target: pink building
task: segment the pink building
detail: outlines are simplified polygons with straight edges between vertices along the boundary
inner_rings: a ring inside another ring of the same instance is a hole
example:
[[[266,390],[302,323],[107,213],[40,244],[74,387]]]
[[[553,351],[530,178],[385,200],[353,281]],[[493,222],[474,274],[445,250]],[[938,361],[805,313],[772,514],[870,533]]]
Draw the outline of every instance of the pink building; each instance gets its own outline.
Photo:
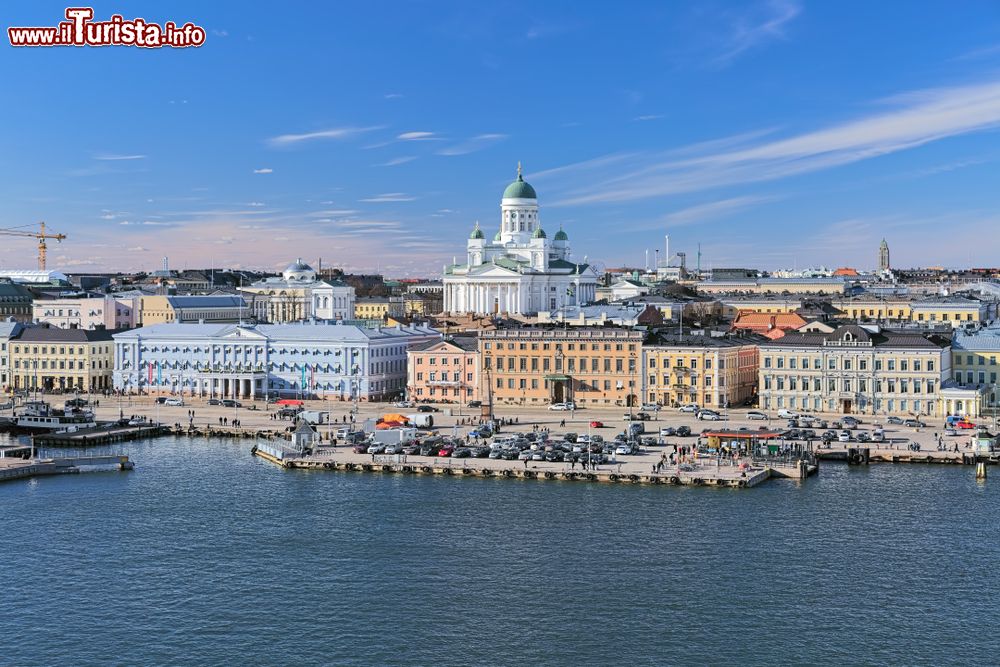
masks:
[[[473,336],[454,336],[445,339],[413,347],[408,352],[408,370],[407,395],[410,400],[462,403],[480,399],[480,368],[477,337]]]
[[[131,328],[136,325],[137,309],[137,299],[128,298],[120,299],[110,296],[91,298],[64,298],[36,300],[33,305],[33,321],[44,322],[58,328],[92,330],[102,327],[109,330]]]

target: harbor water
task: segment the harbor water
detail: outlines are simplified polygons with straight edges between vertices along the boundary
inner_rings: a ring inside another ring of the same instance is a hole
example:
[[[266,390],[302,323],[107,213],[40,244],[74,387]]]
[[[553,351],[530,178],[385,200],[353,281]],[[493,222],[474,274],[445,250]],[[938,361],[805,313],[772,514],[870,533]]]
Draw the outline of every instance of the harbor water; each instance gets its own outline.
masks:
[[[639,486],[283,470],[249,455],[251,442],[171,438],[127,445],[136,470],[40,478],[0,484],[2,567],[0,665],[452,665],[895,664],[994,664],[1000,644],[994,624],[1000,613],[995,581],[999,556],[1000,475],[978,484],[970,467],[884,464],[853,468],[829,463],[805,483],[772,480],[752,490]]]

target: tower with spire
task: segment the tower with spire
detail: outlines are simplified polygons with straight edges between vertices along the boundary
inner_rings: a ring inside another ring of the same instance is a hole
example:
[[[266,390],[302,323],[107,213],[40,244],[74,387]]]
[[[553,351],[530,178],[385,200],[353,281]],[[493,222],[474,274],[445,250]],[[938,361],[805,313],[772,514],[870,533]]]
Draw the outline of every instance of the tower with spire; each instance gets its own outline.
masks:
[[[886,239],[883,238],[880,245],[878,258],[879,266],[879,271],[884,272],[891,270],[890,259],[890,251]]]

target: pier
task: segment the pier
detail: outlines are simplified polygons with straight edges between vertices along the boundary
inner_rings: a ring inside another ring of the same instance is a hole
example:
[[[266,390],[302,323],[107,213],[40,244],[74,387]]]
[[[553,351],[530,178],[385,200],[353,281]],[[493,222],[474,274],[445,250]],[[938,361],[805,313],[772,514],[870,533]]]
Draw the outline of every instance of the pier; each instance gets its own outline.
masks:
[[[876,446],[872,443],[843,443],[843,445],[815,449],[814,454],[818,460],[846,462],[853,465],[872,463],[916,463],[962,465],[975,465],[979,463],[990,465],[1000,465],[1000,452],[978,452],[972,449],[965,449],[944,451],[924,449],[916,450],[893,448],[891,444]]]
[[[752,488],[771,478],[803,479],[817,471],[816,465],[793,461],[787,464],[718,463],[714,460],[700,460],[664,467],[658,472],[651,469],[654,460],[647,458],[633,458],[587,470],[562,463],[531,462],[527,467],[522,462],[480,458],[456,459],[398,455],[387,456],[356,454],[348,450],[335,451],[331,448],[320,448],[319,453],[309,456],[288,456],[276,451],[274,447],[254,446],[252,454],[285,469],[465,477],[644,485],[698,486],[735,488]]]
[[[99,426],[95,428],[83,429],[72,432],[57,432],[31,435],[36,447],[76,447],[95,446],[155,437],[161,435],[169,434],[171,429],[158,423],[148,423],[140,426],[120,426],[112,424]]]
[[[127,455],[110,455],[106,456],[92,456],[38,459],[0,458],[0,482],[43,476],[62,474],[75,474],[81,472],[81,468],[100,467],[116,467],[122,471],[133,470],[134,464]]]

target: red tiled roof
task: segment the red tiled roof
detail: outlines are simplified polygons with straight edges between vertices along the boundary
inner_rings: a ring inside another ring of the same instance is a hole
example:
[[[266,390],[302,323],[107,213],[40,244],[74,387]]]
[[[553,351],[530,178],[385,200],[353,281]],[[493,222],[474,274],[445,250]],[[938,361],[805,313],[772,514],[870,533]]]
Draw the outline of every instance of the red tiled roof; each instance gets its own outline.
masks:
[[[740,311],[732,325],[733,330],[744,329],[764,334],[775,329],[786,331],[796,329],[806,324],[806,320],[796,313],[762,313],[754,311]]]

